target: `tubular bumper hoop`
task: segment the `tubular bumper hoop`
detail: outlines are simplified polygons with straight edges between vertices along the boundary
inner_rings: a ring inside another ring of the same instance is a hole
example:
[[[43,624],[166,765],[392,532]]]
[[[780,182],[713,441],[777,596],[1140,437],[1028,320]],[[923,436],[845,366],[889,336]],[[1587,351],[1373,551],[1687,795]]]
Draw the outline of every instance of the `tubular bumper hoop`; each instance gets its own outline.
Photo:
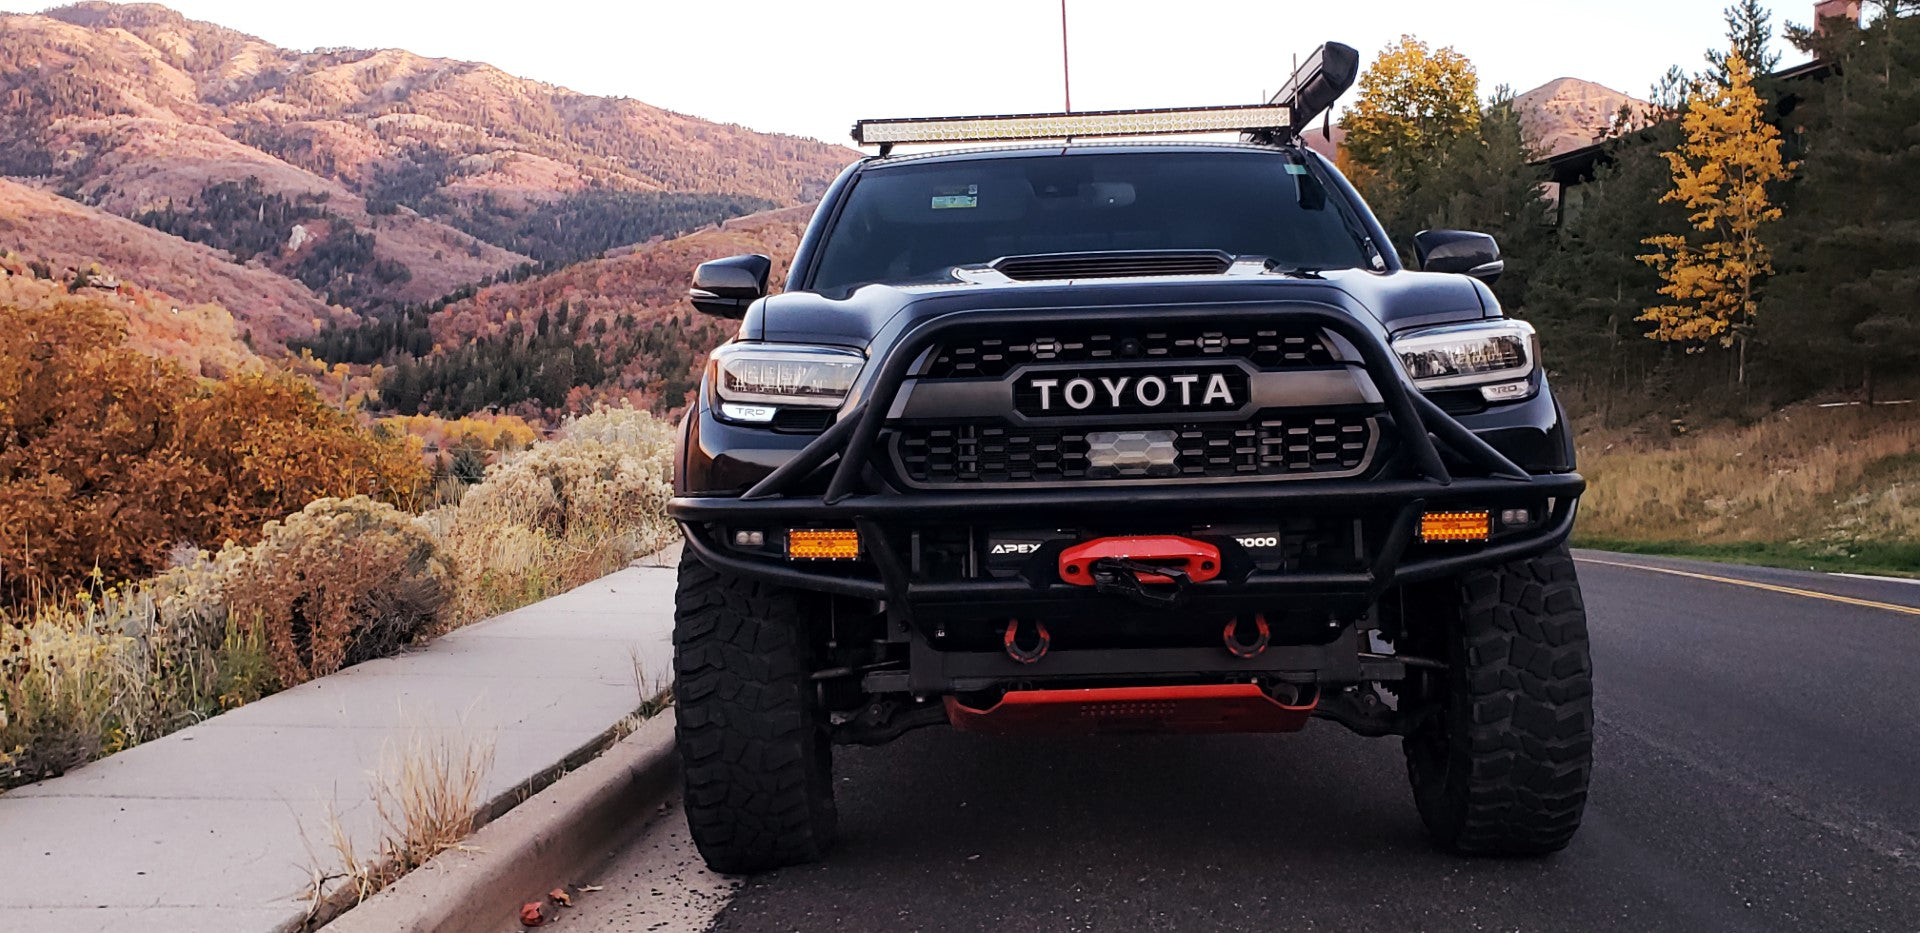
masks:
[[[1373,598],[1391,585],[1441,577],[1466,568],[1524,556],[1566,540],[1573,524],[1575,501],[1586,485],[1577,473],[1532,476],[1413,388],[1385,342],[1347,313],[1327,306],[1258,303],[1188,307],[1155,312],[1159,321],[1198,323],[1243,320],[1310,325],[1338,336],[1358,351],[1413,475],[1394,479],[1328,479],[1302,482],[1216,486],[1089,484],[1083,489],[875,493],[860,491],[868,462],[896,397],[921,354],[954,330],[1087,321],[1093,309],[950,314],[923,323],[893,346],[865,393],[832,427],[742,495],[675,498],[668,512],[685,526],[688,546],[711,565],[773,582],[843,595],[902,602],[1084,597],[1085,589],[1065,585],[1039,589],[1019,579],[916,583],[890,546],[868,551],[880,579],[843,576],[733,555],[706,538],[702,525],[720,521],[836,521],[854,524],[864,539],[883,542],[886,521],[959,520],[997,509],[1188,511],[1213,504],[1238,508],[1283,507],[1306,512],[1372,511],[1397,504],[1392,523],[1364,573],[1258,573],[1239,583],[1219,581],[1196,585],[1196,591],[1251,596],[1336,592]],[[1402,564],[1422,511],[1437,501],[1493,507],[1536,502],[1550,497],[1555,505],[1536,530],[1465,553]],[[1441,455],[1440,444],[1480,475],[1456,478]],[[831,466],[824,495],[791,493]]]

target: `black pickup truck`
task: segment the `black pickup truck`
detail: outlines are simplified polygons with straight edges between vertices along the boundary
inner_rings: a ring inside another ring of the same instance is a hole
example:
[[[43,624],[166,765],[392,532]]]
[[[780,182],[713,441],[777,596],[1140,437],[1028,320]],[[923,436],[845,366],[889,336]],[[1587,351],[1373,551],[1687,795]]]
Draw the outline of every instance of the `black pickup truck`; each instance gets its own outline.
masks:
[[[1413,272],[1352,186],[1299,135],[1352,83],[1358,55],[1330,43],[1267,106],[861,122],[854,135],[881,153],[850,166],[828,189],[794,256],[783,293],[768,295],[771,260],[749,255],[702,264],[689,297],[700,310],[741,320],[737,337],[718,349],[683,428],[670,513],[685,530],[675,627],[677,726],[691,836],[714,870],[746,873],[820,858],[835,831],[832,745],[882,743],[925,725],[996,734],[1297,731],[1318,717],[1370,736],[1402,736],[1416,810],[1438,845],[1464,854],[1537,855],[1564,848],[1580,823],[1591,767],[1591,684],[1585,611],[1566,543],[1584,483],[1531,326],[1506,317],[1487,284],[1503,270],[1494,240],[1477,232],[1426,231],[1413,238]],[[998,142],[997,148],[894,155],[894,144]],[[1139,141],[1139,136],[1237,130],[1240,142]]]

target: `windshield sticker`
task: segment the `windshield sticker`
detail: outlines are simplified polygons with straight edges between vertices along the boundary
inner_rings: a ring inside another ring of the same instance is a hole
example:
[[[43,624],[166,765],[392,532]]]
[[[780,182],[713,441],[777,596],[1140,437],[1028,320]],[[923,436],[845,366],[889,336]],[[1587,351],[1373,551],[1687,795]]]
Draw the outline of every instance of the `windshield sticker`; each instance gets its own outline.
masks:
[[[1285,164],[1287,173],[1293,175],[1305,175],[1309,173],[1306,165],[1302,164],[1289,162]]]
[[[960,209],[978,208],[978,185],[966,185],[964,192],[957,187],[942,193],[937,193],[932,197],[931,206],[932,210]]]

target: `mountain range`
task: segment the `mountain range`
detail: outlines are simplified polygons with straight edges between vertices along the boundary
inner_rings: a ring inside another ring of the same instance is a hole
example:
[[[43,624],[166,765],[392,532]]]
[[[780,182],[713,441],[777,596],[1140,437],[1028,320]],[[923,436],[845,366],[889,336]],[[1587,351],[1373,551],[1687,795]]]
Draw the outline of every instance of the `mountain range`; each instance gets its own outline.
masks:
[[[430,302],[456,289],[530,263],[562,265],[620,246],[699,228],[721,219],[813,199],[855,153],[841,147],[701,120],[627,99],[595,97],[516,77],[484,64],[428,58],[399,50],[294,51],[154,5],[82,3],[37,14],[0,16],[0,174],[13,180],[0,202],[49,208],[20,187],[55,194],[86,212],[62,206],[73,228],[60,243],[20,242],[28,211],[10,210],[0,224],[14,248],[65,264],[87,258],[89,231],[99,233],[91,255],[157,287],[162,268],[197,262],[205,256],[93,215],[107,214],[223,252],[236,264],[292,283],[257,289],[250,301],[206,276],[175,277],[181,301],[220,301],[264,347],[307,334],[336,315],[319,309],[332,305],[360,315]]]
[[[596,97],[508,74],[486,64],[424,57],[400,49],[295,51],[155,5],[85,2],[31,15],[0,15],[0,265],[1,270],[107,294],[131,320],[131,339],[211,373],[265,357],[310,373],[352,372],[365,401],[404,412],[506,410],[546,419],[613,398],[661,409],[681,406],[707,351],[726,331],[682,302],[686,274],[698,260],[745,251],[789,259],[812,203],[855,150],[703,120],[624,98]],[[1530,132],[1554,151],[1591,142],[1629,97],[1589,83],[1563,78],[1517,98]]]
[[[1592,82],[1563,76],[1515,97],[1514,107],[1531,142],[1542,156],[1551,156],[1590,145],[1606,137],[1623,109],[1646,113],[1652,106],[1647,102]]]

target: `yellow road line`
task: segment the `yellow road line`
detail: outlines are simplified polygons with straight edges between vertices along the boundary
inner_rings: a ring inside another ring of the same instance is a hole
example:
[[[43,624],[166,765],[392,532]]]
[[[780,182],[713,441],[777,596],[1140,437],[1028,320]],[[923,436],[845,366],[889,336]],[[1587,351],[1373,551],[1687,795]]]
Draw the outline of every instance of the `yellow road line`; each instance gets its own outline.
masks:
[[[1884,610],[1907,615],[1920,616],[1920,608],[1848,597],[1827,593],[1753,581],[1660,567],[1580,557],[1575,557],[1576,561],[1607,566],[1646,571],[1745,587],[1868,608]]]

